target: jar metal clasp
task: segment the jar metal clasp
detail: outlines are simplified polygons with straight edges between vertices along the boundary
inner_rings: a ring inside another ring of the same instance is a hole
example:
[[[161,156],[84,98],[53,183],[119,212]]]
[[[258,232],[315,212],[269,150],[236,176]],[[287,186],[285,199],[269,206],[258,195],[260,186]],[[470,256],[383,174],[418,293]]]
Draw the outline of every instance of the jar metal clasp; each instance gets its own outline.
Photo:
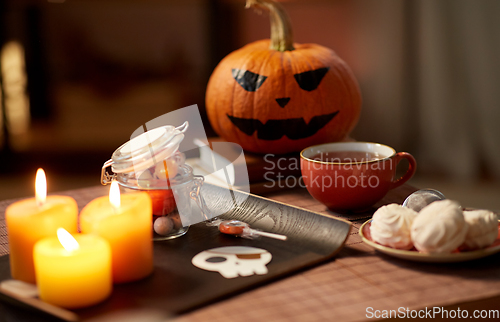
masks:
[[[103,165],[101,173],[101,184],[104,185],[110,184],[113,180],[116,180],[116,174],[109,174],[106,170],[106,168],[110,167],[113,163],[113,160],[111,159],[107,161],[103,164]]]
[[[203,185],[204,181],[204,177],[199,175],[195,175],[194,177],[193,175],[193,185],[190,192],[190,198],[194,200],[201,211],[202,215],[209,225],[214,220],[218,220],[217,218],[213,218],[209,209],[207,206],[202,194],[201,193],[201,189]]]

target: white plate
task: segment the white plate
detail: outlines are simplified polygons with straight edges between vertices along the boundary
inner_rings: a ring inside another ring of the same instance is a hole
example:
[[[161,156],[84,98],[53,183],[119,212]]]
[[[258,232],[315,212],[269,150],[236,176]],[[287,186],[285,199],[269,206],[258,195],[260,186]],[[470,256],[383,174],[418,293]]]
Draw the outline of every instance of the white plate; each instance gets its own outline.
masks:
[[[498,236],[493,244],[483,249],[470,251],[464,251],[445,254],[431,254],[418,252],[417,250],[404,250],[396,249],[378,244],[371,239],[370,232],[371,218],[360,227],[359,234],[364,242],[368,244],[383,253],[391,256],[408,260],[421,262],[444,263],[459,262],[472,260],[481,258],[500,252],[500,239]]]

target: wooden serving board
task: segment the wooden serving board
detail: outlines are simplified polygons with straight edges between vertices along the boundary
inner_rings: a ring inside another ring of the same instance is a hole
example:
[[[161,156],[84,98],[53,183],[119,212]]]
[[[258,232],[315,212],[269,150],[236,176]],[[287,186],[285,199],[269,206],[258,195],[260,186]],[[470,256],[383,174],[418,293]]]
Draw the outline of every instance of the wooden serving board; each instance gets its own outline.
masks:
[[[85,321],[115,316],[119,319],[120,314],[147,314],[173,316],[180,314],[269,282],[329,259],[339,252],[348,237],[351,227],[349,222],[329,217],[253,195],[205,184],[201,190],[209,209],[220,209],[228,206],[228,203],[234,203],[236,207],[218,217],[225,219],[237,219],[247,222],[253,227],[266,231],[285,235],[289,238],[285,241],[262,237],[252,240],[221,234],[217,228],[201,223],[191,226],[187,234],[174,240],[154,243],[154,259],[155,267],[152,275],[140,281],[121,285],[116,285],[110,298],[96,306],[80,310],[68,311],[66,315],[56,313],[41,306],[30,304],[4,292],[1,297],[12,302],[47,312],[67,320],[75,318]],[[226,279],[217,272],[206,271],[191,265],[191,259],[198,253],[208,249],[224,246],[250,246],[265,249],[274,256],[268,266],[268,274]],[[0,281],[10,279],[8,255],[0,258]]]

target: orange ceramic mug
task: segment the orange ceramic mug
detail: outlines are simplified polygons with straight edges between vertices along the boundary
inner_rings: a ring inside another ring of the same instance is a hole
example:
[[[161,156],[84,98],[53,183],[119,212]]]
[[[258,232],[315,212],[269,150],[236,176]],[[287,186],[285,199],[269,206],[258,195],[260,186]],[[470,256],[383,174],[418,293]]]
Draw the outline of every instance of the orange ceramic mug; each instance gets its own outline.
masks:
[[[368,208],[384,197],[388,191],[401,185],[407,181],[414,175],[416,168],[416,161],[411,154],[404,152],[397,152],[389,146],[376,143],[362,142],[343,142],[339,143],[330,143],[308,147],[301,152],[301,170],[303,180],[310,194],[317,200],[324,204],[330,209],[336,211],[360,211]],[[408,159],[409,167],[405,174],[399,179],[395,178],[397,166],[402,159]]]

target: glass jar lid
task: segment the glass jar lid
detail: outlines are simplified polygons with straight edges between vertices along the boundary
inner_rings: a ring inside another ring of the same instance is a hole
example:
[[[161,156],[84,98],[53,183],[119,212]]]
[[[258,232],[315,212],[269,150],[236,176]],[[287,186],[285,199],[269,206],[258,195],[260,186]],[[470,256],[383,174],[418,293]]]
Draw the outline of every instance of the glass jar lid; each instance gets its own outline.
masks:
[[[150,130],[135,137],[118,148],[113,152],[111,160],[111,168],[114,173],[139,172],[149,168],[159,162],[166,159],[175,153],[178,149],[180,143],[184,137],[184,133],[187,129],[189,124],[186,122],[178,127],[168,125]]]

